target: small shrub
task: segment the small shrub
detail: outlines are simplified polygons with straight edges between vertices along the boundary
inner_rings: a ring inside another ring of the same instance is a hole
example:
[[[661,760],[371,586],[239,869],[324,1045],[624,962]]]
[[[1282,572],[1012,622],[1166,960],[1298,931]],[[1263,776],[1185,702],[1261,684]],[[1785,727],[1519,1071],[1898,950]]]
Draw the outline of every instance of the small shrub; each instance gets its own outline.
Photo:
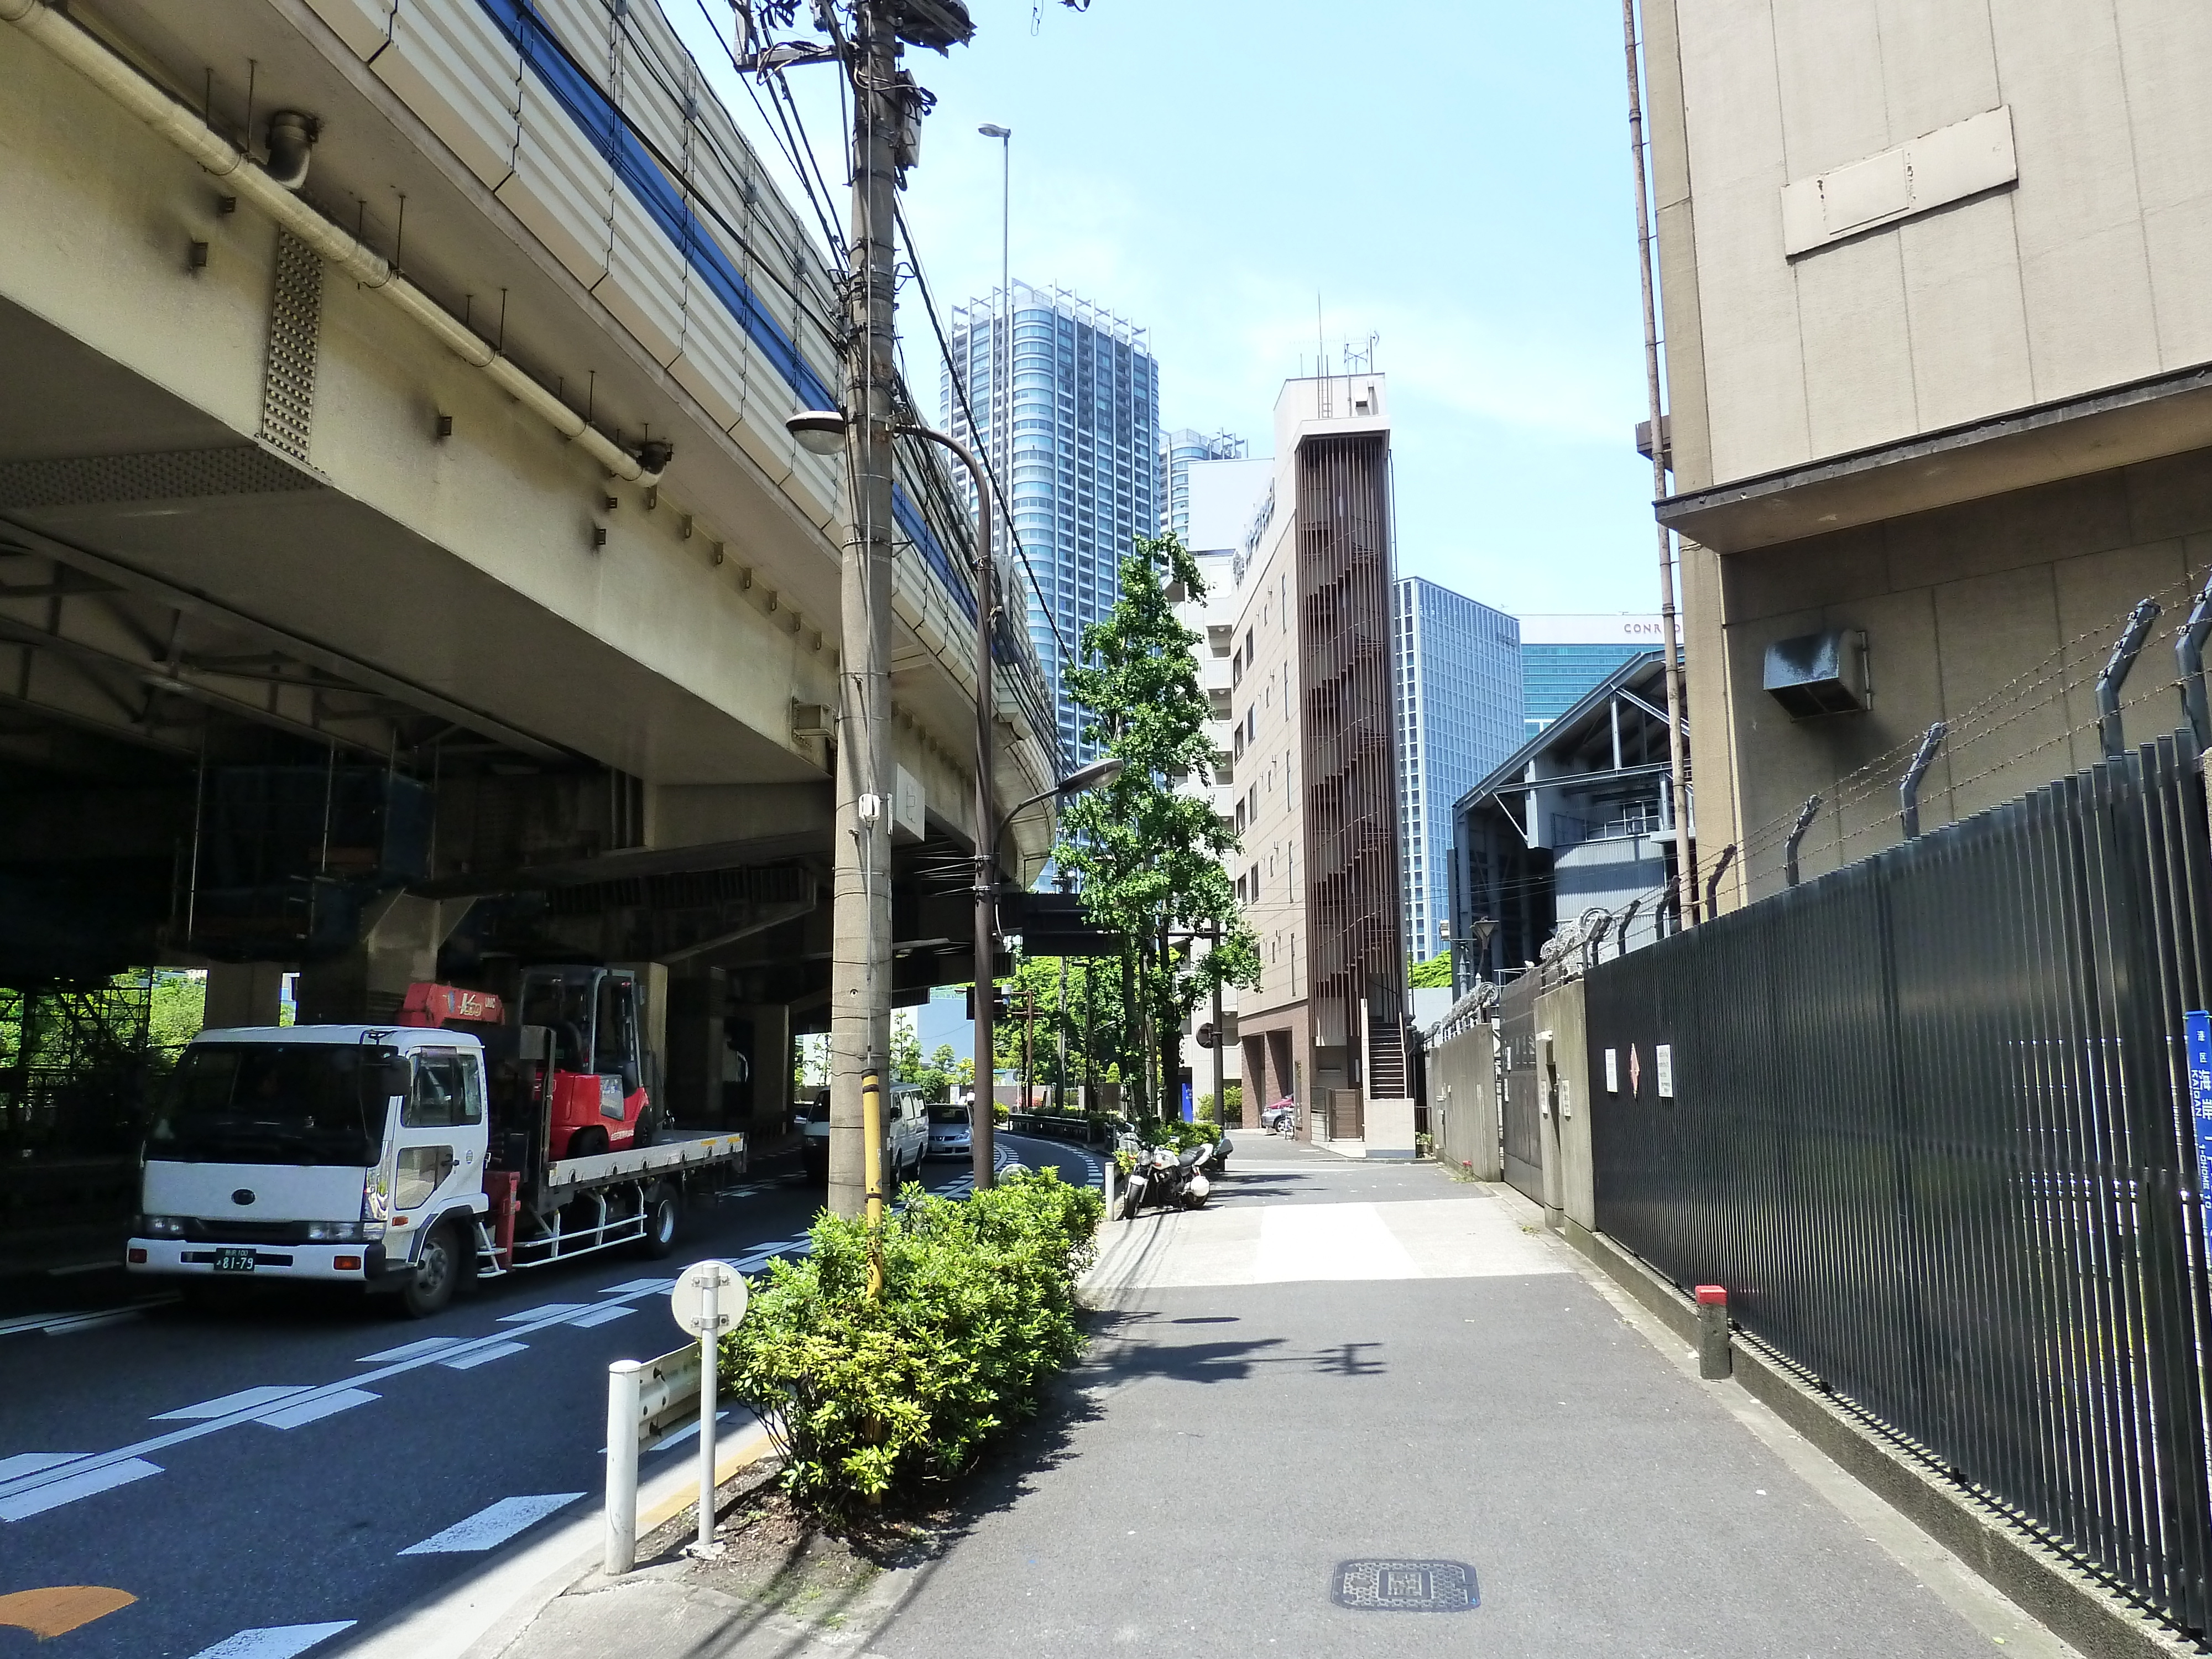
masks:
[[[775,1261],[742,1326],[722,1344],[721,1378],[732,1393],[760,1412],[786,1461],[784,1485],[794,1498],[831,1511],[962,1473],[992,1435],[1037,1409],[1045,1382],[1079,1352],[1073,1285],[1091,1260],[1103,1199],[1091,1188],[1072,1187],[1048,1170],[1006,1177],[993,1189],[957,1202],[907,1188],[903,1212],[886,1218],[880,1235],[884,1280],[880,1298],[867,1297],[869,1243],[864,1222],[823,1214],[811,1227],[812,1255]]]

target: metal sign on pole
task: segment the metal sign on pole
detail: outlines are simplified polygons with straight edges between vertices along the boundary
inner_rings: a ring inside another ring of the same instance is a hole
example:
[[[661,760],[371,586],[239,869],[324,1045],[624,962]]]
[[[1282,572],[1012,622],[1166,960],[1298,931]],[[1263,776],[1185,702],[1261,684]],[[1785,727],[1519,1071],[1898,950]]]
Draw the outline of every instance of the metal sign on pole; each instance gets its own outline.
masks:
[[[717,1553],[714,1542],[716,1468],[715,1407],[719,1338],[743,1321],[750,1297],[744,1277],[728,1264],[715,1260],[696,1263],[680,1273],[672,1291],[672,1311],[679,1328],[699,1337],[700,1354],[700,1498],[698,1534],[692,1553],[703,1556]]]

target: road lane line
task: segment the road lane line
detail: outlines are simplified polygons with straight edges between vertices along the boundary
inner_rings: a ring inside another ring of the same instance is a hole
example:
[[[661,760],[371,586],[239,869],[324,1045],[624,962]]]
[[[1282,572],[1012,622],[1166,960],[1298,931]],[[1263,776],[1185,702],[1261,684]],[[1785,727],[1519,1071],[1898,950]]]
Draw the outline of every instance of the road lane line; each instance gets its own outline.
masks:
[[[0,1499],[0,1521],[13,1522],[45,1511],[163,1472],[161,1467],[142,1459],[133,1458],[124,1461],[107,1462],[42,1483],[20,1493]]]
[[[565,1322],[571,1326],[580,1328],[593,1328],[628,1316],[637,1310],[634,1304],[608,1304],[579,1315]]]
[[[75,1462],[90,1455],[84,1454],[23,1453],[0,1459],[0,1481],[4,1481],[15,1476],[52,1468],[62,1464]]]
[[[377,1394],[356,1389],[349,1389],[337,1394],[319,1393],[314,1397],[264,1413],[257,1420],[268,1426],[282,1430],[290,1430],[380,1398]]]
[[[323,1387],[301,1398],[301,1404],[317,1397],[348,1395],[359,1387],[414,1371],[433,1363],[448,1364],[474,1351],[497,1347],[502,1354],[514,1350],[506,1346],[511,1338],[562,1322],[562,1316],[533,1325],[463,1341],[457,1346],[389,1364],[375,1370]],[[86,1467],[107,1467],[133,1462],[148,1454],[259,1419],[261,1413],[249,1410],[183,1426],[105,1453],[86,1455]],[[0,1506],[57,1480],[76,1478],[65,1470],[27,1470],[13,1477],[0,1477]],[[650,1281],[665,1286],[673,1281]]]
[[[498,1323],[516,1324],[537,1321],[559,1320],[584,1310],[595,1304],[576,1303],[555,1303],[500,1316]]]
[[[291,1659],[333,1636],[353,1627],[357,1621],[352,1620],[326,1623],[242,1630],[193,1656],[191,1659]]]
[[[450,1336],[439,1336],[428,1338],[362,1357],[356,1363],[370,1364],[414,1359],[458,1346],[467,1339]]]
[[[603,1297],[632,1296],[650,1291],[667,1292],[672,1290],[676,1280],[671,1277],[635,1279],[620,1285],[605,1287],[596,1293]]]
[[[514,1353],[526,1352],[528,1345],[514,1341],[503,1341],[489,1346],[472,1346],[470,1350],[437,1361],[442,1367],[459,1370],[467,1370]]]
[[[581,1498],[581,1492],[504,1498],[434,1534],[398,1552],[400,1556],[482,1552],[498,1547],[544,1517]]]
[[[152,1421],[203,1420],[253,1407],[264,1406],[307,1392],[311,1385],[266,1385],[243,1389],[224,1396],[153,1416]]]

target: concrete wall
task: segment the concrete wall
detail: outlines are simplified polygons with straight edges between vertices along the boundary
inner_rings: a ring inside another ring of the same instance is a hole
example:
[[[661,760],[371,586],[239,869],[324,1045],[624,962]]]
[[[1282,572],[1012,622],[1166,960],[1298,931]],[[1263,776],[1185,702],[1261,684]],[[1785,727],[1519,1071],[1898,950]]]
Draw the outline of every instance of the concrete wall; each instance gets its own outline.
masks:
[[[1488,1025],[1478,1025],[1426,1052],[1426,1091],[1435,1157],[1447,1166],[1480,1180],[1502,1180],[1500,1126],[1497,1096],[1495,1042]]]
[[[1534,1012],[1539,1036],[1539,1082],[1546,1095],[1545,1185],[1547,1204],[1590,1231],[1596,1230],[1591,1136],[1591,1092],[1583,981],[1577,979],[1540,994]]]
[[[1802,847],[1807,876],[1862,858],[1899,838],[1896,783],[1911,743],[1937,718],[1953,731],[1921,791],[1923,829],[1972,814],[2093,762],[2098,752],[2094,683],[2130,608],[2145,595],[2158,595],[2168,613],[2126,687],[2126,735],[2137,742],[2181,724],[2170,635],[2212,564],[2212,452],[2199,452],[1718,561],[1725,629],[1723,690],[1716,696],[1708,657],[1696,731],[1706,779],[1730,756],[1741,795],[1739,826],[1721,835],[1711,798],[1700,796],[1706,857],[1726,840],[1750,837],[1746,873],[1753,896],[1783,884],[1780,835],[1810,793],[1827,801]],[[1832,628],[1866,630],[1875,695],[1869,713],[1795,722],[1759,688],[1763,653],[1771,640]],[[1706,710],[1724,702],[1730,717],[1717,722]]]
[[[2103,7],[1984,4],[1982,0],[1657,0],[1646,9],[1664,270],[1679,489],[1754,476],[2212,359],[2212,292],[2200,278],[2212,241],[2212,110],[2200,93],[2212,70],[2212,11],[2192,0],[2119,0]],[[1791,258],[1785,254],[1783,191],[1980,114],[2008,111],[2017,181],[1881,222]]]

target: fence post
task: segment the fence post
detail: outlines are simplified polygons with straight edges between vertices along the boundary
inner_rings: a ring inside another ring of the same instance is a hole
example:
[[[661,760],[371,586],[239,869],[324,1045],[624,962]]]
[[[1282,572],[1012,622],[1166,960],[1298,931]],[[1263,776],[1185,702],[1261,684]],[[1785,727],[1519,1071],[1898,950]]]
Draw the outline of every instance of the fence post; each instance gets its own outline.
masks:
[[[1799,884],[1799,850],[1803,836],[1813,822],[1822,803],[1822,797],[1817,793],[1810,795],[1802,807],[1784,844],[1784,868],[1786,884],[1791,887]]]
[[[617,1360],[609,1365],[606,1456],[605,1534],[603,1570],[609,1577],[627,1574],[635,1565],[641,1377],[646,1365],[636,1360]]]
[[[2147,598],[2139,602],[2131,613],[2096,684],[2102,754],[2114,759],[2126,751],[2120,702],[2122,688],[2161,609],[2154,599]]]
[[[2203,651],[2208,637],[2212,635],[2212,580],[2209,580],[2175,640],[2175,652],[2181,678],[2181,695],[2185,714],[2200,751],[2212,747],[2212,711],[2208,711],[2204,678]]]
[[[1930,726],[1899,785],[1900,818],[1903,837],[1909,842],[1920,835],[1917,798],[1919,783],[1934,760],[1947,732],[1947,724],[1940,720]]]
[[[1732,1365],[1727,1291],[1723,1285],[1701,1285],[1696,1287],[1699,1374],[1701,1380],[1726,1380],[1732,1373]]]

